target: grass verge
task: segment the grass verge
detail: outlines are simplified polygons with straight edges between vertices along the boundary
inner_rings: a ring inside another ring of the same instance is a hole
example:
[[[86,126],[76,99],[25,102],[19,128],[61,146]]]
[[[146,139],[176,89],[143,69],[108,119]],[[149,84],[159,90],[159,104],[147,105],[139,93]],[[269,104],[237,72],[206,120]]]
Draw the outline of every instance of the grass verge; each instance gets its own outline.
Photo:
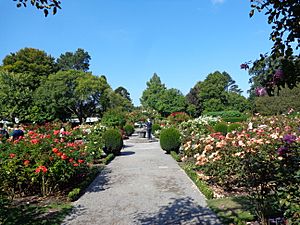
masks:
[[[230,197],[218,199],[211,199],[207,200],[207,203],[210,208],[216,213],[224,225],[225,224],[232,224],[232,223],[237,225],[244,224],[249,221],[253,221],[255,219],[254,212],[253,214],[254,208],[250,206],[252,205],[250,201],[247,197],[243,196],[240,196],[236,197]]]

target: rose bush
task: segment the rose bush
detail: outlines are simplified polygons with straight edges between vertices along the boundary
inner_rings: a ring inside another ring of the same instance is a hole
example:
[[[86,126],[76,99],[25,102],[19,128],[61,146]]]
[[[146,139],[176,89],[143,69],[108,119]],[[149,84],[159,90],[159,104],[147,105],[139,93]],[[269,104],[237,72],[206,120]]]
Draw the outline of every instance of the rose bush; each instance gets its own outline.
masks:
[[[293,223],[298,224],[300,217],[299,212],[300,189],[299,191],[300,173],[300,135],[299,130],[300,118],[296,117],[291,119],[285,116],[279,116],[277,117],[257,117],[252,120],[254,129],[249,130],[235,131],[229,133],[225,136],[220,133],[213,133],[205,135],[199,135],[191,133],[192,138],[184,143],[183,146],[185,157],[193,156],[199,172],[207,182],[220,185],[225,189],[230,189],[238,187],[248,192],[248,194],[252,199],[256,209],[257,215],[264,224],[270,216],[283,216]],[[269,215],[271,209],[272,215]],[[243,127],[247,127],[246,123]]]
[[[76,128],[70,131],[67,131],[60,134],[59,130],[54,128],[52,125],[47,124],[44,126],[28,127],[25,136],[13,142],[9,141],[1,144],[0,159],[0,189],[4,191],[11,199],[16,196],[23,196],[36,194],[41,195],[46,195],[67,190],[72,183],[80,181],[88,173],[90,164],[100,155],[91,153],[97,149],[93,148],[95,144],[86,144],[84,137],[89,137],[83,129]]]

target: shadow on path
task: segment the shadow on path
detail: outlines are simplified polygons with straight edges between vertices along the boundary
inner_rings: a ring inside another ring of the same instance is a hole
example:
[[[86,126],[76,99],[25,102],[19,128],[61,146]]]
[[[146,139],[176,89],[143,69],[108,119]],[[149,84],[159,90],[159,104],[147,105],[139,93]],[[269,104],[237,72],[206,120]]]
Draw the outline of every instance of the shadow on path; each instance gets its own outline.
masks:
[[[127,156],[135,154],[135,152],[133,151],[121,151],[120,155],[118,156]]]
[[[85,192],[98,192],[103,191],[109,188],[109,186],[107,185],[109,181],[109,175],[111,172],[111,170],[107,168],[104,168],[91,184],[89,186],[86,190]]]
[[[143,225],[180,225],[184,224],[193,225],[212,225],[221,224],[211,210],[207,208],[199,206],[195,204],[192,198],[188,197],[186,198],[172,199],[173,202],[171,202],[166,206],[161,207],[157,213],[150,214],[144,213],[139,213],[135,218],[135,223]]]

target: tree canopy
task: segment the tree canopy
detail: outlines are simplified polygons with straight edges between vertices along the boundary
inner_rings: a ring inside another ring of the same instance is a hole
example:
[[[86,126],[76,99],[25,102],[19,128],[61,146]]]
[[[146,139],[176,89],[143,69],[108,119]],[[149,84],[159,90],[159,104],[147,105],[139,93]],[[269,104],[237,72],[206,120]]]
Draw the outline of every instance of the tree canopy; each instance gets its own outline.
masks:
[[[75,53],[69,52],[62,54],[60,56],[57,60],[57,64],[59,69],[62,70],[77,70],[87,72],[89,69],[89,61],[92,59],[87,51],[84,51],[84,49],[78,48]]]
[[[241,95],[241,91],[238,86],[228,73],[216,71],[216,72],[209,74],[204,81],[197,82],[197,84],[190,91],[187,95],[186,98],[189,104],[189,108],[191,111],[194,110],[194,116],[199,116],[203,112],[207,112],[229,110],[234,110],[245,111],[248,107],[248,103],[245,97]]]
[[[166,88],[165,84],[162,83],[159,76],[155,73],[154,73],[150,80],[147,83],[147,87],[143,92],[141,99],[141,103],[144,108],[148,108],[153,109],[159,112],[162,116],[167,116],[173,112],[186,111],[186,103],[185,98],[182,93],[178,90],[174,88],[168,89]]]

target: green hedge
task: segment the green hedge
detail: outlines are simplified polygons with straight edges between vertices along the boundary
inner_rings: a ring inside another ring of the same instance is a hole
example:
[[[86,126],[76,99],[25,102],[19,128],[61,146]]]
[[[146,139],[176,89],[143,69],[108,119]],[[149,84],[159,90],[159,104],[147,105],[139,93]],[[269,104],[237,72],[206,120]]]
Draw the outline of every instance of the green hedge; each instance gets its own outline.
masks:
[[[110,129],[106,131],[105,131],[103,135],[104,145],[105,146],[104,149],[103,149],[106,154],[110,154],[111,153],[115,155],[115,156],[120,154],[120,152],[123,146],[123,141],[122,136],[119,131],[120,130],[114,129]]]
[[[181,143],[180,136],[181,136],[179,131],[175,128],[174,128],[170,127],[172,128],[167,128],[162,130],[160,134],[160,145],[162,149],[169,153],[172,151],[176,152],[177,154],[179,151],[179,150]]]

